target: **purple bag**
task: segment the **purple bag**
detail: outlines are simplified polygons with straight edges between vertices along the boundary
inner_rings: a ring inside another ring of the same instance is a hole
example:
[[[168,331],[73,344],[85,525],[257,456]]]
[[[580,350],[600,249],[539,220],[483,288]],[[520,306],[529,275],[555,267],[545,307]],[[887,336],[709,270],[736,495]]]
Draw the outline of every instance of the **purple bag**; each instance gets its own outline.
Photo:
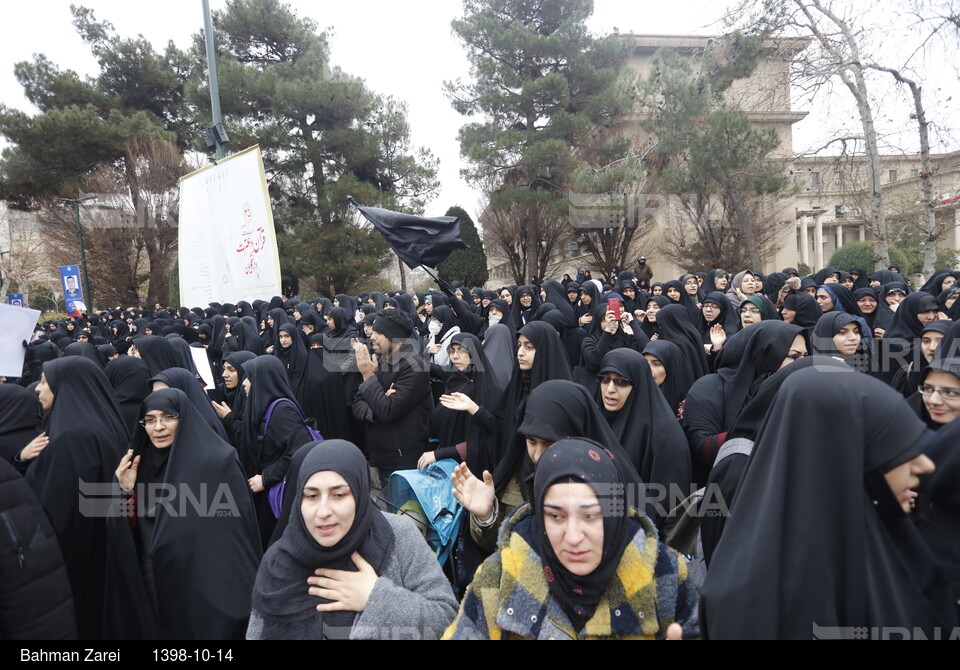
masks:
[[[276,400],[269,405],[266,413],[263,434],[266,435],[270,419],[274,409],[279,402],[290,402],[294,407],[300,417],[301,421],[314,441],[324,441],[323,437],[317,430],[306,423],[306,419],[297,404],[291,400],[286,398],[282,398]],[[281,513],[283,497],[286,481],[286,475],[279,483],[271,487],[268,493],[268,499],[271,510],[275,518],[279,518]]]

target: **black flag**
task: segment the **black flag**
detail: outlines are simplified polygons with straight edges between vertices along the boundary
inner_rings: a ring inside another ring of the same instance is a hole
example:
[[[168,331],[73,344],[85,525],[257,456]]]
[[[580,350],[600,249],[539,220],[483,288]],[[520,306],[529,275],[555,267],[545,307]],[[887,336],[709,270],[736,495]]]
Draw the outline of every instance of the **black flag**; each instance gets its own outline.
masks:
[[[420,217],[379,208],[362,206],[350,197],[349,200],[361,213],[384,237],[402,261],[412,269],[422,265],[434,268],[446,259],[453,250],[468,248],[461,239],[458,217],[447,216],[431,218]]]

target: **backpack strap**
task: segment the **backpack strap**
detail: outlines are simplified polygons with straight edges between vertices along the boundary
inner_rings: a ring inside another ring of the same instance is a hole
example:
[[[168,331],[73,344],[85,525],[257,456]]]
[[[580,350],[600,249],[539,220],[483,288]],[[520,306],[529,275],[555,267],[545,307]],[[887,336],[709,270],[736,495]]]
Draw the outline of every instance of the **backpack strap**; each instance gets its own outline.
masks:
[[[735,438],[725,442],[719,450],[713,464],[714,467],[727,457],[736,454],[747,456],[751,454],[754,442],[745,438]]]
[[[308,431],[310,430],[306,423],[306,418],[296,403],[290,399],[286,398],[281,398],[274,401],[269,405],[265,415],[264,424],[263,435],[266,436],[270,419],[275,408],[280,402],[289,402],[294,408],[300,418],[301,422]]]

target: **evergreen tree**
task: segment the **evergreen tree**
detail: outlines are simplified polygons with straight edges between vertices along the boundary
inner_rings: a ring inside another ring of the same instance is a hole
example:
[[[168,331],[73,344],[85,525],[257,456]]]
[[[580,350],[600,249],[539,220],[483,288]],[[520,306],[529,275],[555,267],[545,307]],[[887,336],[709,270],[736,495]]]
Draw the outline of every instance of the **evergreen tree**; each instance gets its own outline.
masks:
[[[451,253],[447,260],[440,264],[437,268],[439,278],[449,281],[458,281],[465,286],[470,288],[483,286],[488,279],[487,258],[475,224],[465,210],[458,206],[453,206],[446,211],[445,216],[454,216],[459,217],[461,237],[469,249],[456,250]]]
[[[213,13],[223,114],[234,146],[261,145],[277,231],[284,285],[296,290],[298,277],[315,276],[318,288],[328,294],[356,289],[378,273],[390,259],[389,247],[375,231],[360,223],[346,200],[352,194],[360,203],[417,213],[438,188],[435,159],[427,150],[411,148],[404,103],[372,93],[361,80],[332,65],[326,38],[313,21],[297,16],[289,6],[277,0],[232,0],[223,11]],[[188,89],[188,97],[198,108],[209,109],[205,67],[198,66]],[[197,35],[193,60],[204,64],[202,37]]]
[[[504,239],[486,241],[507,257],[520,282],[545,273],[551,255],[557,254],[574,233],[569,224],[567,195],[578,160],[577,150],[588,141],[597,139],[596,128],[614,124],[631,105],[627,91],[618,78],[627,55],[626,45],[616,37],[596,39],[587,31],[586,22],[593,10],[593,0],[464,0],[464,18],[452,22],[453,29],[465,46],[472,68],[472,82],[447,82],[447,91],[457,112],[482,119],[465,124],[459,135],[461,153],[469,164],[461,173],[474,184],[493,184],[490,204],[499,214]],[[626,153],[629,144],[617,139],[609,152],[593,152],[606,157]]]
[[[657,142],[648,159],[654,179],[665,193],[675,195],[688,216],[690,227],[679,226],[667,243],[668,256],[679,265],[692,268],[729,267],[762,267],[764,257],[776,251],[779,238],[772,199],[790,191],[784,163],[770,158],[780,142],[775,130],[755,128],[744,111],[723,98],[733,81],[749,75],[756,65],[760,48],[755,40],[734,35],[720,48],[704,54],[699,70],[673,50],[661,49],[653,59],[652,70],[644,86],[645,115],[641,125]]]

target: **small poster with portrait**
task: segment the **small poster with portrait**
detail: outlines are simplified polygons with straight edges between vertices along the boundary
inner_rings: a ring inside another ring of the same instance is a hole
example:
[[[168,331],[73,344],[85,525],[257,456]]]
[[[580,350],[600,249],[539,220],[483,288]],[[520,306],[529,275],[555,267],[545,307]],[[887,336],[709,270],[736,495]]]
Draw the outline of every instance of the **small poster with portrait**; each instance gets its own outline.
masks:
[[[8,301],[7,304],[14,307],[25,307],[27,306],[24,300],[23,294],[8,294],[7,297]]]
[[[83,295],[80,279],[79,267],[75,265],[60,266],[61,284],[65,300],[69,301],[74,300],[82,301]]]

